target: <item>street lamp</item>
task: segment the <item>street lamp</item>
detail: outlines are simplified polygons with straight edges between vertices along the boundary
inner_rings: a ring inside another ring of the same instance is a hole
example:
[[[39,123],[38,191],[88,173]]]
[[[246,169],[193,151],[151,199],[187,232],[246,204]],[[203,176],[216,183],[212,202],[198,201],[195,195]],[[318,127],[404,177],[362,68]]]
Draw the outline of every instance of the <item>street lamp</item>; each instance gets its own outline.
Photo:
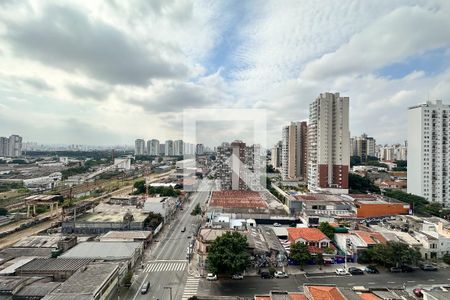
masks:
[[[172,300],[172,287],[168,286],[164,286],[166,287],[163,287],[163,289],[169,289],[170,296],[170,300]]]

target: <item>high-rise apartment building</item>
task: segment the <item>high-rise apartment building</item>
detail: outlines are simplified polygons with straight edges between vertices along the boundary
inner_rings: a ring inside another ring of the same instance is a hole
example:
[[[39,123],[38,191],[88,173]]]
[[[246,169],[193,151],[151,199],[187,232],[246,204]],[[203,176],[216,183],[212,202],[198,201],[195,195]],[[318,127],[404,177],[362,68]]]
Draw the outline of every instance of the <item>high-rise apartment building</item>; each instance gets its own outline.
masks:
[[[160,143],[159,145],[159,140],[155,139],[153,139],[148,141],[147,142],[147,152],[149,155],[156,156],[160,154],[159,151]]]
[[[406,160],[407,160],[407,146],[405,145],[399,144],[395,144],[393,145],[377,146],[376,153],[376,157],[380,159],[378,160],[385,161]]]
[[[165,144],[159,144],[159,155],[163,156],[164,154],[165,156]]]
[[[284,180],[306,178],[307,172],[307,122],[291,122],[291,124],[282,128],[282,136],[281,173]]]
[[[174,144],[172,140],[166,140],[165,143],[165,156],[173,156],[174,154]]]
[[[0,156],[9,157],[20,157],[22,154],[22,137],[18,135],[12,135],[8,138],[9,137],[0,137]]]
[[[145,153],[145,141],[142,139],[136,139],[135,142],[135,155],[144,155]]]
[[[310,104],[310,111],[308,129],[308,188],[313,191],[326,191],[334,193],[348,193],[348,177],[350,158],[349,115],[349,97],[340,97],[339,93],[322,93],[315,101]]]
[[[224,142],[221,146],[217,147],[216,167],[217,173],[217,177],[221,182],[221,189],[228,190],[245,190],[249,189],[254,190],[261,190],[261,185],[260,181],[261,175],[261,150],[259,145],[246,146],[245,142],[239,141],[235,141],[230,144]]]
[[[173,141],[173,155],[178,156],[180,156],[184,154],[184,145],[183,140],[177,140]]]
[[[273,168],[277,169],[277,170],[281,168],[282,164],[282,141],[280,141],[274,145],[271,151],[271,163],[273,167]]]
[[[368,161],[368,157],[375,157],[376,155],[376,142],[374,138],[373,137],[369,137],[368,135],[364,133],[359,137],[355,137],[351,138],[350,142],[351,146],[350,145],[351,156],[356,156],[360,157],[362,162],[366,162]]]
[[[424,197],[431,202],[437,202],[442,204],[446,207],[450,207],[450,178],[449,174],[450,166],[450,150],[449,146],[450,136],[450,105],[444,105],[441,100],[429,101],[425,104],[410,107],[408,113],[408,168],[407,177],[408,183],[407,188],[407,192]]]
[[[196,147],[196,154],[199,155],[203,155],[205,151],[204,146],[203,144],[197,144]]]

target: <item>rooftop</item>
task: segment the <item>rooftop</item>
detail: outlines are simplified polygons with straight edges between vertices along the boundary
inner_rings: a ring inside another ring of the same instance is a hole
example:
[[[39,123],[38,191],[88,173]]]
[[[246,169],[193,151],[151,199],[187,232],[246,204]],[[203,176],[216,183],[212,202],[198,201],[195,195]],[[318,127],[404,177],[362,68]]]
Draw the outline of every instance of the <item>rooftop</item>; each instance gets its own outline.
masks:
[[[124,215],[128,212],[132,214],[135,222],[143,222],[147,216],[141,208],[136,208],[136,206],[127,206],[111,204],[101,203],[95,207],[94,212],[87,213],[86,215],[79,219],[79,220],[87,222],[123,222]]]
[[[101,239],[146,239],[153,233],[150,231],[110,231],[102,236],[101,235]]]
[[[57,289],[52,293],[42,299],[48,300],[51,299],[93,299],[93,297],[110,277],[118,270],[118,265],[107,263],[100,263],[96,264],[91,264],[84,267],[74,274]]]
[[[305,285],[304,288],[311,296],[311,300],[346,300],[343,295],[336,286],[326,286],[324,285],[320,286],[310,285]]]
[[[21,239],[16,243],[12,246],[14,247],[19,248],[57,248],[57,243],[61,240],[61,236],[59,235],[34,235],[36,236],[31,236],[25,237]]]
[[[17,269],[18,272],[23,271],[67,271],[65,270],[75,271],[88,264],[93,261],[92,259],[86,258],[63,258],[38,258],[34,259],[23,265]]]
[[[117,260],[124,259],[128,259],[132,257],[137,249],[142,246],[141,242],[86,242],[78,244],[61,255],[60,257],[65,258],[81,258],[102,259]]]
[[[316,228],[288,228],[289,237],[294,241],[300,238],[301,238],[307,241],[319,241],[324,239],[328,239],[328,237],[318,229]]]
[[[211,198],[210,205],[212,207],[237,208],[243,208],[264,209],[269,208],[267,204],[262,198],[258,192],[250,191],[233,191],[214,191]]]

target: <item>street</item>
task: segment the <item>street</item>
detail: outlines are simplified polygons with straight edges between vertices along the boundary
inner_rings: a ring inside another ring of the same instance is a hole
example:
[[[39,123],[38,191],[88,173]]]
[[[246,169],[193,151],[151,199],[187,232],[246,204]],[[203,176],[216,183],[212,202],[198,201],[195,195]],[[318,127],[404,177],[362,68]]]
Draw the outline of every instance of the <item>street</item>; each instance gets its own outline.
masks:
[[[292,275],[286,279],[262,279],[256,276],[250,277],[246,277],[242,280],[234,280],[227,278],[221,278],[217,281],[207,281],[203,279],[199,283],[198,295],[218,295],[241,296],[251,297],[257,294],[267,294],[270,290],[303,291],[303,284],[307,283],[310,284],[335,284],[339,287],[347,288],[355,286],[378,287],[402,288],[405,284],[405,288],[411,288],[442,284],[443,285],[450,285],[450,267],[436,272],[427,272],[420,270],[410,273],[391,273],[383,271],[379,274],[368,274],[351,276],[339,276],[335,275],[307,278],[303,275]]]
[[[137,270],[135,275],[136,277],[131,287],[121,294],[121,299],[170,299],[170,295],[174,299],[185,299],[197,293],[199,279],[188,275],[188,261],[186,257],[187,249],[201,220],[199,216],[191,216],[190,214],[197,203],[204,205],[209,196],[210,183],[203,181],[201,189],[205,191],[199,191],[192,194],[190,198],[190,202],[184,204],[184,210],[178,210],[170,224],[166,224],[162,232],[155,238],[159,242],[154,242],[151,247],[147,248],[144,254],[144,269]],[[150,288],[147,294],[143,295],[140,293],[141,285],[146,282],[150,282]],[[184,227],[186,228],[185,232],[181,232]]]

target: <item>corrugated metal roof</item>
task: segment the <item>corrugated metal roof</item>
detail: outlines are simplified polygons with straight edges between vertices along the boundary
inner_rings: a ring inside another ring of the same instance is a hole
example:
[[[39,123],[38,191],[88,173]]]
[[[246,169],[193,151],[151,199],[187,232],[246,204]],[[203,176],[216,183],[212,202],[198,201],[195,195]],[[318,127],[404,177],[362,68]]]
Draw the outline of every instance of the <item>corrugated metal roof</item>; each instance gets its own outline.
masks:
[[[142,243],[140,242],[84,242],[86,243],[81,243],[70,249],[60,257],[67,258],[83,258],[106,259],[114,260],[117,259],[127,259],[132,257],[135,252],[137,248],[141,247]]]
[[[67,271],[67,270],[71,271],[75,271],[93,261],[89,258],[37,258],[24,265],[17,269],[18,272],[23,271]]]

